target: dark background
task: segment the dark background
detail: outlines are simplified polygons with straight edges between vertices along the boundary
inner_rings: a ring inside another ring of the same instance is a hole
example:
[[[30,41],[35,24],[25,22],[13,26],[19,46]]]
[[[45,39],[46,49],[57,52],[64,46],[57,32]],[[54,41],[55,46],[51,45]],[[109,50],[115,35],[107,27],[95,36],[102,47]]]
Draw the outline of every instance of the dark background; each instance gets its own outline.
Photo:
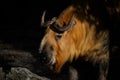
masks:
[[[48,20],[52,18],[54,16],[58,16],[60,12],[64,9],[69,5],[71,4],[72,0],[39,0],[34,1],[24,0],[17,1],[19,0],[12,0],[6,1],[8,0],[2,0],[4,1],[0,1],[0,41],[13,45],[18,48],[29,51],[36,50],[38,49],[40,41],[42,36],[42,32],[43,32],[40,27],[40,21],[43,11],[45,10],[47,11],[46,16],[46,20]],[[111,52],[110,57],[111,57],[110,62],[109,79],[115,80],[119,80],[120,69],[120,53],[118,47],[120,43],[118,42],[120,41],[119,37],[120,29],[118,28],[120,24],[120,14],[118,14],[112,16],[113,20],[113,22],[112,20],[114,26],[112,27],[110,27],[110,43],[112,44],[112,48],[113,46],[117,46],[115,47],[110,49],[115,49],[115,51],[113,50],[115,52]],[[117,0],[108,0],[110,6],[115,6],[115,5],[117,2]],[[117,47],[117,51],[116,49]]]
[[[36,46],[35,42],[36,44],[39,40],[40,34],[40,21],[43,11],[45,10],[47,11],[46,16],[46,20],[48,20],[52,18],[53,16],[57,16],[61,11],[71,3],[69,0],[63,0],[57,1],[51,0],[33,1],[23,0],[19,1],[15,0],[10,0],[12,1],[1,1],[0,4],[0,39],[1,39],[9,43],[11,43],[17,46],[21,46],[25,48],[32,48],[36,47]],[[25,46],[22,46],[23,45]]]

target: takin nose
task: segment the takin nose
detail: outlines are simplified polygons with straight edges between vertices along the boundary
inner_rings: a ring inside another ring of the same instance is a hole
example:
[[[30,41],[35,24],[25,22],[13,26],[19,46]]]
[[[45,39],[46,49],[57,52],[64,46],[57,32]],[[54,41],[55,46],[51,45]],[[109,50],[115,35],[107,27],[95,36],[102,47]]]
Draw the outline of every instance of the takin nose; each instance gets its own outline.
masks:
[[[48,65],[50,62],[52,58],[52,54],[46,53],[47,52],[44,52],[40,53],[40,62],[44,65]]]

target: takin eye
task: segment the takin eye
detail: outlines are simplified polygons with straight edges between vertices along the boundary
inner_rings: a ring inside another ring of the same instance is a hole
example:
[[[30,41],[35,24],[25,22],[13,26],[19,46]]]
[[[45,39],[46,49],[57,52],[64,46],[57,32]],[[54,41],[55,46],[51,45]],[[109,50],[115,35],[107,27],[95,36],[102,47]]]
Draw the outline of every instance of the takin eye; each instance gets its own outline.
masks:
[[[61,39],[62,35],[63,34],[56,34],[56,36],[58,40]]]

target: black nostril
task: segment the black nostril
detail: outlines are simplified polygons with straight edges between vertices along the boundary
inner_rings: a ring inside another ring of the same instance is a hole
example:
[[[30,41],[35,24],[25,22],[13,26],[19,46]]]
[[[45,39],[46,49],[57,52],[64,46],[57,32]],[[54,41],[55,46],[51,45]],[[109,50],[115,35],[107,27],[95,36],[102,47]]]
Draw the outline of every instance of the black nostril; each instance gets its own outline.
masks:
[[[47,56],[43,56],[42,60],[43,58],[43,61],[47,61]]]
[[[46,64],[50,63],[51,60],[53,55],[53,46],[47,45],[46,45],[39,51],[40,55],[40,59],[39,57],[40,61],[41,62],[44,64]]]
[[[46,53],[41,53],[40,56],[40,62],[44,64],[45,64],[49,63],[50,59],[49,55]]]

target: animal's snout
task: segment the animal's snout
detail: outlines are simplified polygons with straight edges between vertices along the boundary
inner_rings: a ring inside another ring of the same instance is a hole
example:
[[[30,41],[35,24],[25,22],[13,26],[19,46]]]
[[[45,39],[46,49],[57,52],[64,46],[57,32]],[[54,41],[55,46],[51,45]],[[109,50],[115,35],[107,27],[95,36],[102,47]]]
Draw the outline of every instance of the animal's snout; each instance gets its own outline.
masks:
[[[54,46],[50,45],[51,44],[41,42],[42,46],[41,44],[39,51],[40,58],[39,58],[41,63],[44,65],[54,65],[56,62],[55,54],[53,53],[55,53]]]
[[[52,54],[49,54],[45,52],[41,52],[43,53],[40,53],[40,60],[42,64],[49,64],[51,60],[52,56]]]

